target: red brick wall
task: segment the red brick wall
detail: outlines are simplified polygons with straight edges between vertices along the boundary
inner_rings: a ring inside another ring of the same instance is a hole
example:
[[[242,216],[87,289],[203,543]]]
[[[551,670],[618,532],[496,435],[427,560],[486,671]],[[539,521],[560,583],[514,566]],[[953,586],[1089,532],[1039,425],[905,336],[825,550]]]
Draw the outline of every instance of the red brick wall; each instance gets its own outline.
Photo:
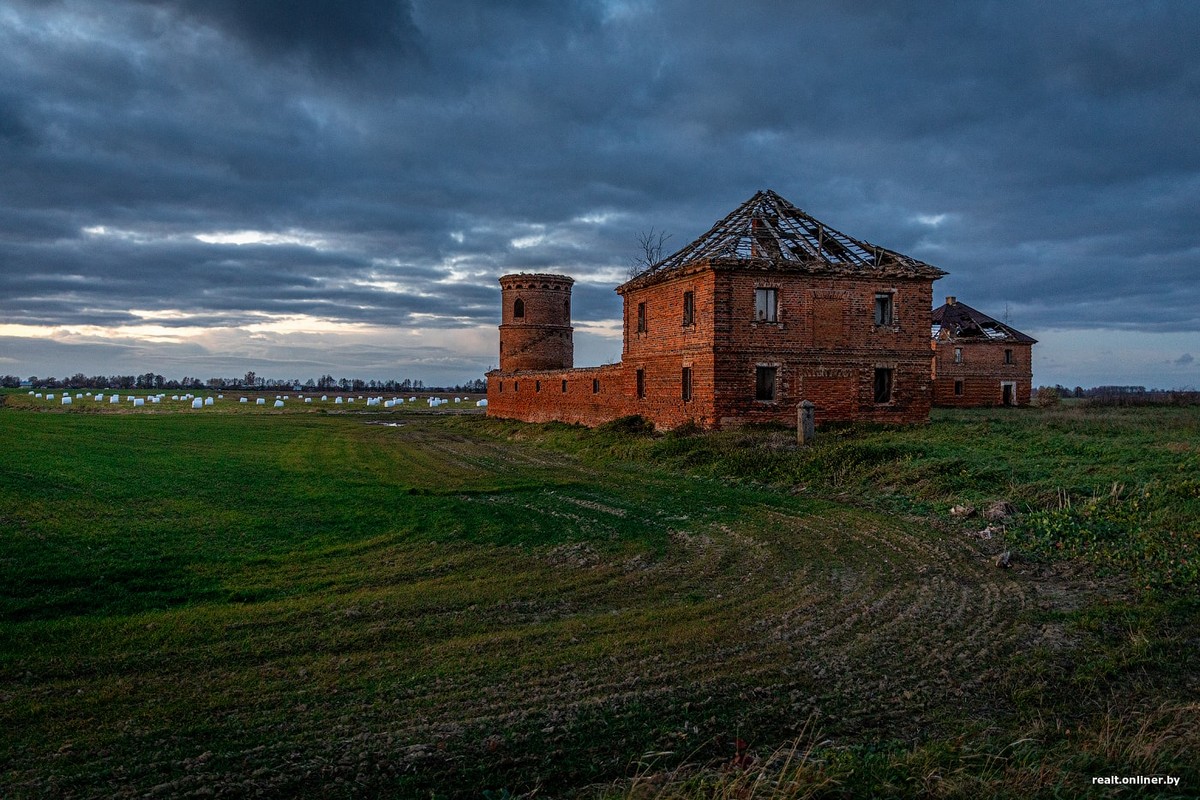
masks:
[[[719,272],[714,294],[720,313],[714,323],[717,352],[715,411],[720,425],[743,420],[776,420],[794,423],[796,405],[807,398],[815,404],[817,423],[858,419],[904,423],[926,421],[931,403],[929,329],[932,288],[929,280],[866,279],[743,272]],[[778,366],[776,401],[755,400],[755,367],[761,364]],[[755,321],[755,292],[759,288],[776,288],[779,294],[776,323]],[[876,366],[894,369],[892,401],[880,405],[874,402],[874,379]],[[875,292],[887,292],[893,295],[894,324],[883,326],[874,325]]]
[[[1032,380],[1031,355],[1032,345],[998,341],[958,341],[946,339],[935,342],[936,361],[934,387],[934,405],[950,407],[978,407],[1002,405],[1003,397],[1001,383],[1010,381],[1016,384],[1016,405],[1029,405]],[[962,348],[962,363],[954,363],[954,348]],[[956,379],[963,381],[963,392],[960,396],[954,392]],[[1005,349],[1012,350],[1013,364],[1004,363]]]
[[[489,416],[536,422],[559,421],[593,426],[636,412],[630,404],[622,364],[597,367],[550,371],[528,371],[514,374],[494,371],[488,374],[487,400]],[[593,380],[599,381],[599,392],[593,392]],[[567,393],[562,392],[562,380],[567,380]]]
[[[780,421],[795,425],[797,403],[807,398],[815,403],[817,424],[856,419],[909,423],[927,420],[932,398],[930,332],[931,280],[818,277],[797,274],[703,269],[625,294],[623,363],[596,368],[531,372],[496,371],[488,375],[489,415],[534,421],[558,420],[593,425],[636,412],[667,429],[692,420],[705,428],[751,421]],[[756,365],[769,364],[778,366],[775,401],[755,400]],[[777,322],[755,321],[755,288],[778,289]],[[884,291],[893,294],[895,312],[894,325],[874,326],[875,293]],[[895,371],[891,402],[877,404],[874,397],[875,368],[884,366]],[[694,293],[694,323],[683,325],[684,295],[688,290]],[[681,392],[683,367],[692,369],[692,399],[685,402]],[[646,331],[638,331],[638,304],[646,304]],[[644,373],[645,397],[637,396],[637,371]],[[602,393],[593,395],[590,383],[595,376],[602,381]],[[560,391],[563,379],[568,380],[568,392]]]

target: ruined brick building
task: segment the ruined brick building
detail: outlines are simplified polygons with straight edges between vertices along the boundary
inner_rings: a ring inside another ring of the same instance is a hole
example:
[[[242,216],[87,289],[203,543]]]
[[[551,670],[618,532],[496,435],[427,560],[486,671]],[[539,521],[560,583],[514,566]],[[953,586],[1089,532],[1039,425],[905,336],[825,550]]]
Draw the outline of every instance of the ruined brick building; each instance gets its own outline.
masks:
[[[1004,406],[1029,405],[1032,381],[1032,347],[1036,340],[949,296],[943,305],[932,312],[932,339],[935,353],[934,372],[934,404],[938,406],[959,407]]]
[[[488,414],[530,421],[563,421],[592,425],[637,413],[665,429],[692,422],[707,428],[752,421],[795,422],[796,404],[806,399],[816,403],[816,421],[859,420],[906,423],[927,420],[933,398],[930,332],[932,284],[944,271],[888,249],[851,238],[814,219],[772,191],[758,192],[695,241],[616,288],[624,303],[623,359],[617,364],[574,369],[570,308],[571,278],[559,275],[515,274],[501,277],[500,368],[488,373]]]

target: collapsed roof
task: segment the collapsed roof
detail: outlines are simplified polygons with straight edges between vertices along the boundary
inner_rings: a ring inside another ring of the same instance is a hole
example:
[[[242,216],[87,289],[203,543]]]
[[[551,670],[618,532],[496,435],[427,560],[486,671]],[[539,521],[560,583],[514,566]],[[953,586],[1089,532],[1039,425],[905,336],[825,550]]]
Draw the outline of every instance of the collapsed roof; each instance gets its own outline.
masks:
[[[945,272],[933,266],[891,250],[846,235],[812,217],[771,190],[760,191],[712,227],[708,232],[675,253],[650,266],[618,289],[639,288],[691,267],[736,267],[819,274],[841,274],[853,276],[940,278]]]
[[[1025,344],[1035,344],[1036,340],[997,320],[953,298],[947,298],[947,302],[933,311],[931,317],[933,338],[966,339],[996,341]]]

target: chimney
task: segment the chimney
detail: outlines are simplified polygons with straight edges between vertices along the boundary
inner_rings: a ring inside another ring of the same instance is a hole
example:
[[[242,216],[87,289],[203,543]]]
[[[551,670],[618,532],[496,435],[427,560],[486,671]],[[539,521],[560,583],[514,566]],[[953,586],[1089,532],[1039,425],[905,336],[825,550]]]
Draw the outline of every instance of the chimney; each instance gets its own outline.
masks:
[[[946,296],[946,305],[950,306],[954,306],[956,303],[956,296]]]

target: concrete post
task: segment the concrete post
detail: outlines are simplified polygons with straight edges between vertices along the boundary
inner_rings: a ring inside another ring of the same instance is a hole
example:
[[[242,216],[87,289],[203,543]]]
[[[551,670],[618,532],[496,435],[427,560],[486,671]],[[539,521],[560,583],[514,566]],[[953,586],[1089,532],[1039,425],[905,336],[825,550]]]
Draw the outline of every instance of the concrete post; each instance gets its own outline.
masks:
[[[812,443],[815,437],[815,424],[814,420],[815,412],[815,406],[811,401],[805,400],[797,405],[798,417],[797,433],[798,439],[798,444],[803,446]]]

